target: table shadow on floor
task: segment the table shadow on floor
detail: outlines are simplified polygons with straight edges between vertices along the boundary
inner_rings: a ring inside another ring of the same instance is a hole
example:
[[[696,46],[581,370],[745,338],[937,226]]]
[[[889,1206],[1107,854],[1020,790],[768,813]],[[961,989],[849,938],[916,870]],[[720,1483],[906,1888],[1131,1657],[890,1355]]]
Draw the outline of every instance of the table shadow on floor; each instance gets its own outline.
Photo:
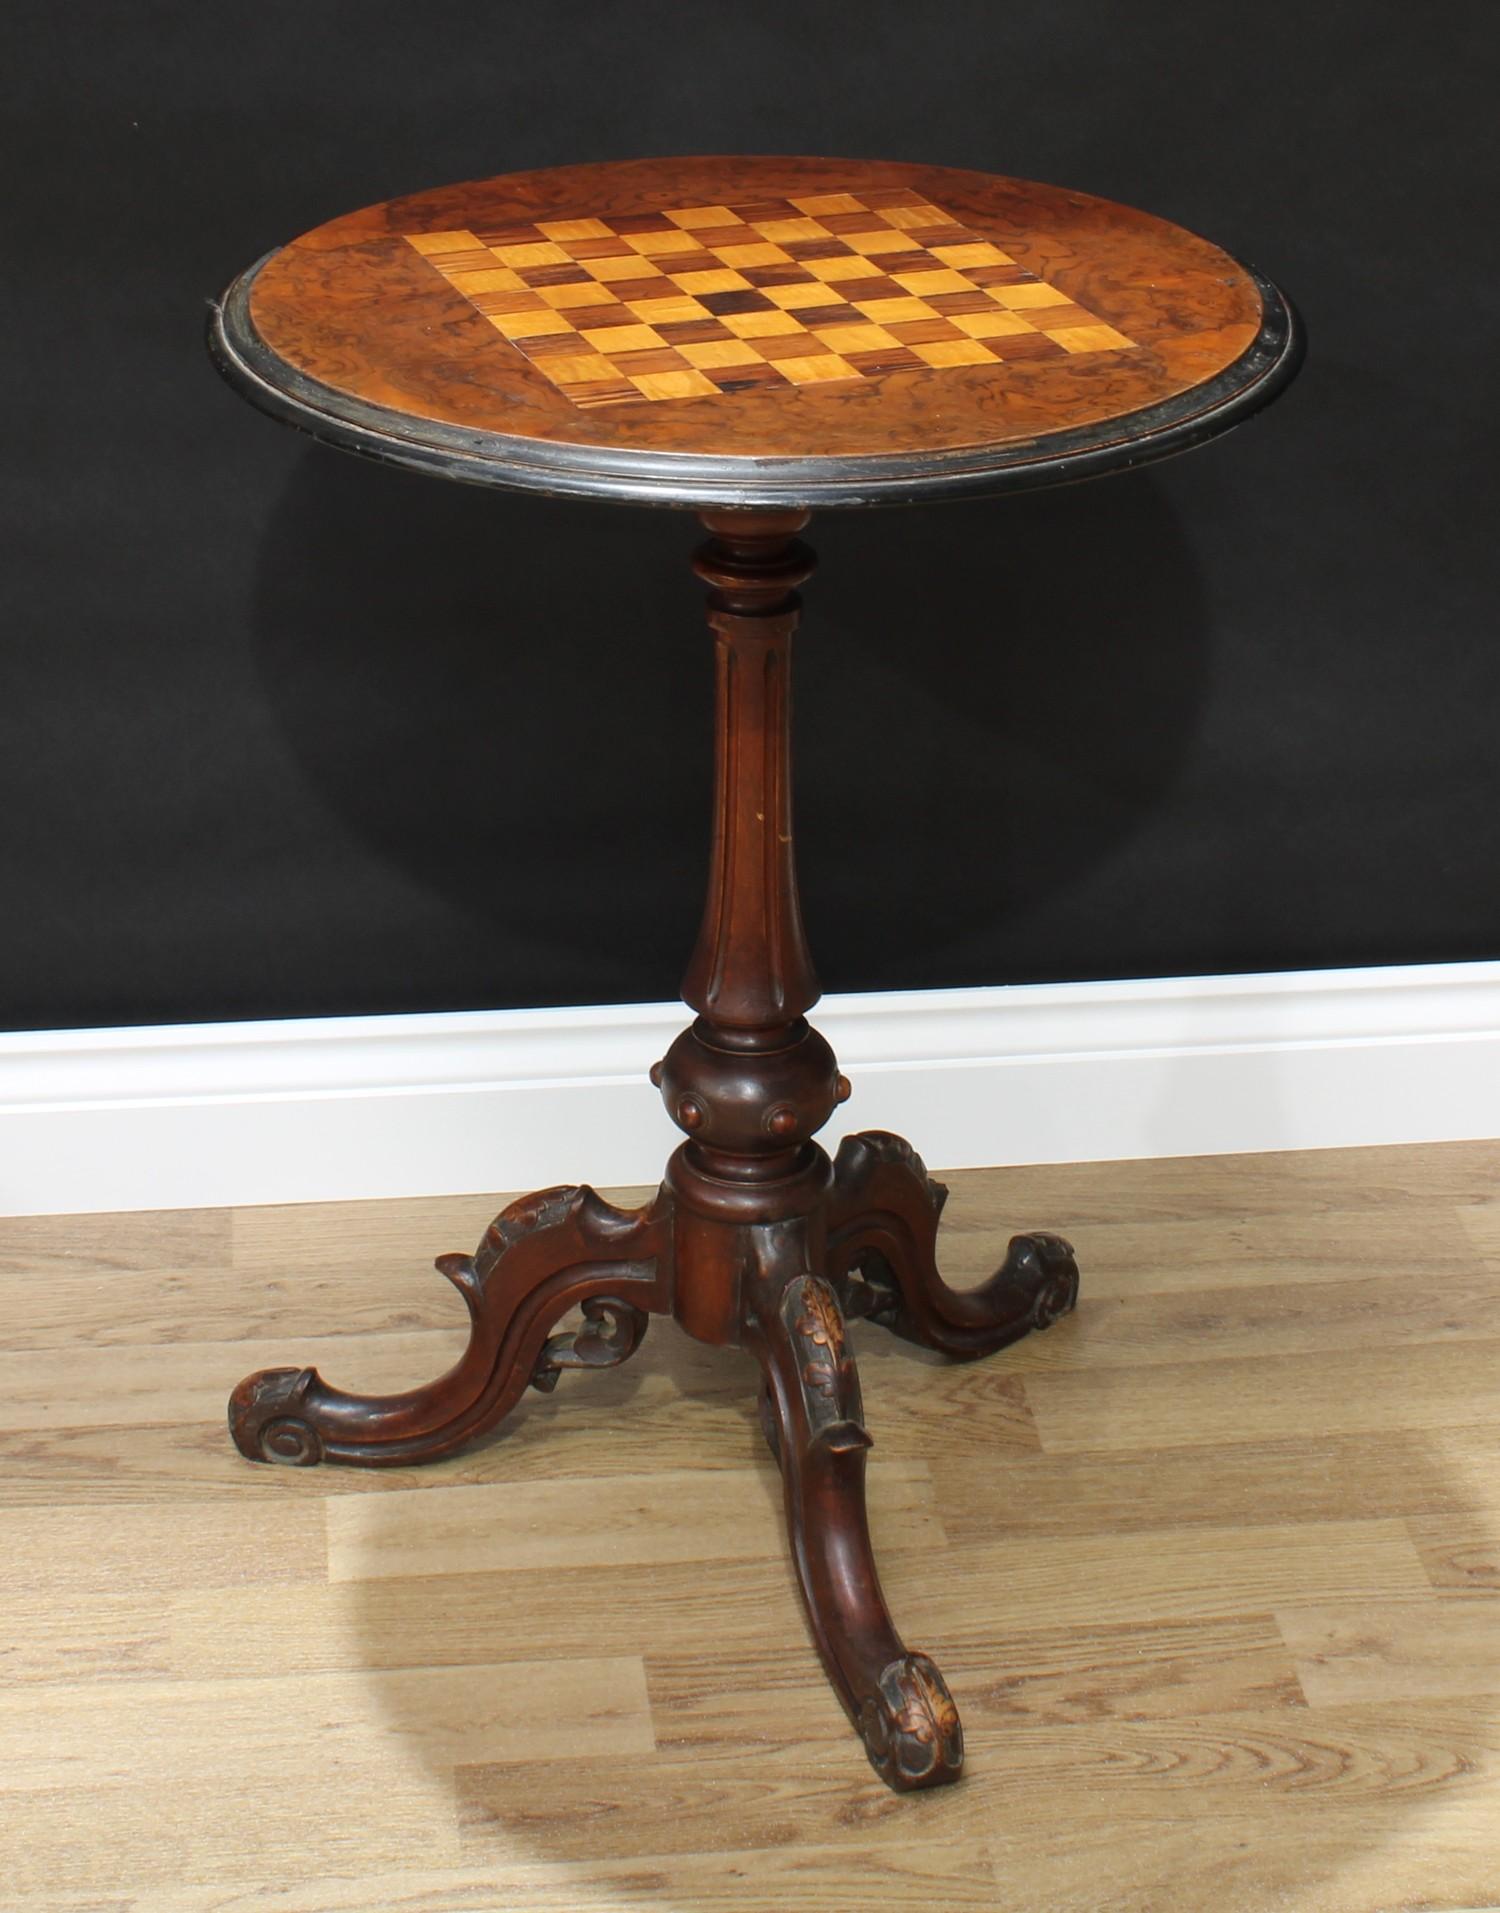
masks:
[[[657,1747],[541,1758],[469,1756],[446,1766],[442,1689],[426,1704],[420,1685],[388,1689],[390,1727],[451,1791],[465,1863],[506,1868],[540,1861],[588,1866],[579,1904],[637,1906],[643,1864],[653,1868],[651,1905],[699,1907],[708,1866],[727,1904],[755,1905],[757,1852],[808,1853],[804,1905],[858,1904],[921,1851],[953,1857],[954,1877],[932,1881],[947,1905],[1005,1905],[984,1867],[1001,1856],[1031,1883],[1098,1848],[1112,1825],[1138,1843],[1145,1822],[1191,1813],[1205,1853],[1215,1850],[1245,1909],[1277,1904],[1254,1850],[1282,1843],[1297,1853],[1308,1905],[1384,1906],[1376,1890],[1382,1851],[1409,1870],[1478,1776],[1442,1742],[1443,1726],[1381,1729],[1291,1707],[1193,1719],[1151,1713],[1029,1715],[1008,1681],[980,1670],[1038,1653],[1035,1614],[1014,1634],[1006,1585],[994,1584],[993,1631],[976,1615],[953,1641],[933,1632],[924,1610],[940,1602],[945,1563],[904,1554],[895,1497],[872,1493],[872,1525],[900,1629],[943,1661],[965,1707],[970,1759],[964,1784],[923,1797],[894,1797],[874,1778],[823,1679],[803,1626],[779,1529],[779,1488],[752,1414],[753,1370],[743,1357],[703,1349],[661,1322],[630,1366],[653,1368],[629,1391],[625,1373],[569,1377],[545,1413],[616,1425],[607,1471],[558,1495],[557,1519],[595,1526],[604,1563],[612,1508],[611,1466],[626,1470],[623,1502],[645,1496],[672,1417],[693,1430],[702,1467],[757,1472],[769,1546],[736,1566],[679,1559],[658,1568],[625,1555],[617,1568],[559,1569],[546,1652],[563,1660],[645,1656]],[[882,1376],[866,1393],[879,1467],[896,1479],[913,1463],[881,1435],[892,1386],[941,1395],[947,1378],[966,1373],[860,1326],[860,1358]],[[484,1579],[489,1625],[522,1658],[537,1594],[502,1569]],[[369,1626],[369,1665],[389,1665],[388,1615],[380,1585],[348,1558],[351,1630]],[[375,1564],[400,1533],[400,1500],[378,1495],[365,1504],[364,1541]],[[1061,1493],[1072,1457],[997,1455],[995,1469],[1023,1468],[1037,1494]],[[531,1439],[508,1451],[503,1437],[476,1464],[499,1505]],[[1091,1544],[1140,1535],[1129,1513],[1077,1521],[1065,1531]],[[1132,1897],[1132,1881],[1111,1876],[1120,1906],[1189,1906],[1191,1899]],[[474,1665],[474,1682],[505,1682],[505,1655]],[[1025,1573],[1030,1530],[1013,1533],[1017,1572]],[[677,1396],[665,1419],[652,1394],[665,1380]],[[983,1367],[1004,1379],[1004,1351]],[[680,1468],[692,1455],[686,1447],[663,1462]],[[1089,1637],[1109,1620],[1104,1597]]]

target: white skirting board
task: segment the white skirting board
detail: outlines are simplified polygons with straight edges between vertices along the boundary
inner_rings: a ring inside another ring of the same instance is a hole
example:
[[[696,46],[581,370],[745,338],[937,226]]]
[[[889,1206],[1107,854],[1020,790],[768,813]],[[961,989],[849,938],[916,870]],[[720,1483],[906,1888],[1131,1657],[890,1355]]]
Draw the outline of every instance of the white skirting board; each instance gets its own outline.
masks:
[[[679,1140],[645,1074],[687,1019],[680,1003],[0,1034],[0,1214],[68,1213],[512,1191],[564,1182],[653,1183]],[[820,1139],[831,1148],[845,1131],[884,1127],[908,1136],[933,1168],[1301,1149],[1500,1136],[1500,961],[1382,968],[847,995],[825,998],[815,1016],[855,1088]]]

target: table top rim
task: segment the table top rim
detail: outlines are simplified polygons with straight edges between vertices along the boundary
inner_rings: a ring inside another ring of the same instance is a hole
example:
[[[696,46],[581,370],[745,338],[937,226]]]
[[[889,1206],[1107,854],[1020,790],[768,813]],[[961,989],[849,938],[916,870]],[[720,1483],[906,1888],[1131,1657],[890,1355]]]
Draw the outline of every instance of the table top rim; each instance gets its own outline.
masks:
[[[247,309],[255,277],[280,249],[273,249],[240,275],[210,310],[207,341],[214,363],[228,383],[260,410],[318,440],[392,465],[501,489],[684,507],[723,505],[765,508],[855,507],[1029,489],[1096,476],[1173,456],[1217,437],[1268,405],[1295,376],[1305,354],[1305,330],[1291,299],[1255,269],[1237,260],[1262,297],[1263,325],[1246,351],[1212,379],[1164,402],[1076,429],[1005,444],[934,452],[797,458],[587,446],[481,431],[402,416],[323,384],[284,361],[260,340]]]

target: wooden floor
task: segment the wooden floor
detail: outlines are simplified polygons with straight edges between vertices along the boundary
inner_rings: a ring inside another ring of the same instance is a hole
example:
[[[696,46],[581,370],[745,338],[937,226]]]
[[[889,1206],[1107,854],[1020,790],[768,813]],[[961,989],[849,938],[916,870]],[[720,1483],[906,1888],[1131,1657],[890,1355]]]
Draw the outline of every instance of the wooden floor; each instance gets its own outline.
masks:
[[[872,1523],[897,1624],[939,1660],[965,1714],[970,1766],[958,1788],[898,1799],[875,1781],[808,1647],[786,1560],[776,1476],[754,1420],[750,1366],[657,1321],[632,1363],[532,1397],[483,1450],[430,1469],[373,1473],[251,1467],[227,1446],[222,1398],[249,1367],[306,1358],[348,1386],[395,1387],[431,1377],[463,1342],[459,1301],[427,1265],[436,1250],[471,1247],[500,1197],[0,1222],[0,1905],[9,1913],[350,1913],[579,1913],[580,1909],[865,1913],[931,1909],[1431,1910],[1500,1905],[1500,1144],[1434,1147],[977,1172],[955,1176],[944,1235],[953,1279],[978,1279],[1014,1226],[1056,1227],[1078,1246],[1085,1292],[1077,1316],[982,1365],[947,1366],[863,1323],[854,1330],[872,1431]]]

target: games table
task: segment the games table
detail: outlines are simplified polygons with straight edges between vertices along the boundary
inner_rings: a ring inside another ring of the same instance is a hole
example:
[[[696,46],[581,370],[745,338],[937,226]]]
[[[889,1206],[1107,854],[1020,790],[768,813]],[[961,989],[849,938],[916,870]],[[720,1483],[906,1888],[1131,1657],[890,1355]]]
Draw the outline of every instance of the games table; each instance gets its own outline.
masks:
[[[815,1645],[878,1773],[898,1790],[954,1781],[964,1758],[959,1712],[935,1664],[901,1642],[881,1594],[865,1513],[865,1423],[846,1323],[860,1317],[961,1360],[984,1356],[1073,1308],[1079,1279],[1071,1246],[1056,1234],[1017,1235],[993,1277],[967,1293],[944,1284],[934,1254],[943,1193],[908,1142],[881,1131],[847,1136],[832,1161],[813,1138],[851,1088],[806,1016],[820,995],[801,922],[793,854],[789,736],[791,641],[813,556],[797,536],[813,511],[1014,490],[1126,469],[1202,443],[1269,402],[1296,373],[1302,338],[1289,302],[1263,277],[1184,229],[1099,198],[1004,177],[914,164],[762,157],[633,161],[521,173],[410,195],[331,221],[263,259],[235,281],[211,317],[211,350],[228,380],[263,410],[327,442],[412,469],[482,484],[691,508],[709,532],[695,558],[717,651],[716,777],[707,904],[681,993],[696,1016],[650,1073],[684,1140],[648,1206],[622,1211],[583,1186],[551,1188],[510,1204],[471,1255],[438,1258],[472,1318],[469,1347],[447,1375],[400,1395],[367,1398],[329,1387],[313,1368],[270,1369],[240,1383],[229,1405],[233,1440],[251,1460],[391,1466],[433,1461],[492,1429],[530,1387],[550,1391],[564,1370],[606,1367],[633,1355],[654,1312],[709,1344],[747,1347],[761,1364],[760,1420],[782,1474],[792,1553]]]

